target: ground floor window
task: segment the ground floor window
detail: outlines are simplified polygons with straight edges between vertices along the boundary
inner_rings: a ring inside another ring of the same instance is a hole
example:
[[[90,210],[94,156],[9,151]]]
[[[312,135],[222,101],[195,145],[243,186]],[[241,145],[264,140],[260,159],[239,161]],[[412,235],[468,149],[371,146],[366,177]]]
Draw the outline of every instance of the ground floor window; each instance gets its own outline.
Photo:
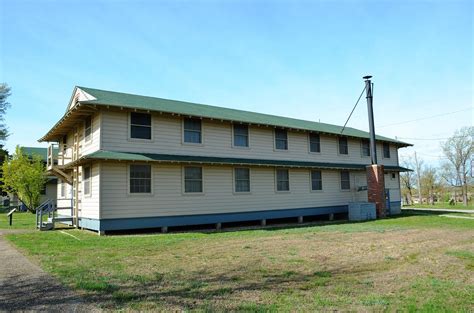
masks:
[[[235,168],[234,170],[235,186],[235,192],[250,192],[250,169],[248,168]]]
[[[277,191],[288,191],[290,190],[289,183],[289,170],[287,169],[277,169],[276,172],[276,177]]]
[[[202,167],[185,167],[184,170],[184,185],[185,193],[202,193],[203,191],[203,186]]]
[[[129,193],[151,193],[151,165],[137,165],[133,164],[135,165],[130,165],[130,188]]]
[[[83,187],[84,195],[90,195],[91,193],[91,168],[90,166],[87,166],[83,167]]]
[[[317,170],[312,170],[311,173],[311,190],[315,191],[322,190],[322,176],[321,171]]]
[[[350,190],[350,175],[349,171],[342,171],[340,172],[341,190]]]

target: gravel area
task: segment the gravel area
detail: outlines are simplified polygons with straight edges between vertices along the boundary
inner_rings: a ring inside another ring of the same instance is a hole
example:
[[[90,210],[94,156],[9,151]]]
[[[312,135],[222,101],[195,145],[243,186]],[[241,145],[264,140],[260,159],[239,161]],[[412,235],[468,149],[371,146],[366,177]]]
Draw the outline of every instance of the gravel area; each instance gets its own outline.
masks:
[[[25,312],[45,311],[50,312],[100,312],[97,308],[91,304],[86,303],[83,299],[71,290],[67,288],[60,283],[53,277],[45,272],[38,266],[30,261],[13,247],[3,236],[8,233],[19,232],[17,231],[8,231],[0,230],[0,312],[20,311]]]

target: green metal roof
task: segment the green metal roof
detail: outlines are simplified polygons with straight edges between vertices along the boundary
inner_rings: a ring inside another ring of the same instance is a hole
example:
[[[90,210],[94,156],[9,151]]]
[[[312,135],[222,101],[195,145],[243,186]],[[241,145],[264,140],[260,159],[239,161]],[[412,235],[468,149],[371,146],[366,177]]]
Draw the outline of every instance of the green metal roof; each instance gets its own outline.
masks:
[[[42,161],[46,162],[47,160],[47,148],[39,147],[20,147],[23,153],[24,154],[31,158],[35,155],[39,156],[41,157]],[[54,156],[57,156],[58,154],[58,148],[54,148],[53,151]]]
[[[341,135],[342,126],[278,116],[234,109],[180,101],[137,95],[96,89],[78,86],[78,88],[93,96],[96,100],[81,101],[81,103],[89,104],[104,105],[126,108],[177,114],[217,119],[261,125],[266,125],[310,131],[339,135]],[[344,129],[343,135],[348,136],[362,138],[369,138],[368,132],[348,127]],[[390,138],[377,135],[375,139],[395,143],[401,146],[411,146],[411,144],[403,142]]]
[[[90,154],[83,156],[80,161],[89,160],[105,160],[128,161],[142,162],[191,163],[238,165],[272,166],[285,167],[303,167],[310,168],[333,169],[365,170],[367,164],[351,164],[322,162],[302,161],[280,160],[258,159],[237,158],[217,157],[202,156],[180,155],[158,154],[120,152],[99,150]],[[385,170],[402,171],[411,171],[408,169],[397,166],[384,166]]]

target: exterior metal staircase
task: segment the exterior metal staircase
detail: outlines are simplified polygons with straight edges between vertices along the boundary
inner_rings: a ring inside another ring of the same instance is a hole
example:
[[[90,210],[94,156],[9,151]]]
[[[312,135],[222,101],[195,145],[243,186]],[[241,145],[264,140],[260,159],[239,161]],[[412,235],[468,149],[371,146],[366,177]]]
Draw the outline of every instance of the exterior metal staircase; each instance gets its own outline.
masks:
[[[48,199],[36,208],[36,228],[41,231],[50,230],[55,229],[55,222],[73,223],[73,217],[56,217],[56,208],[53,203],[52,199]],[[47,217],[45,222],[44,220],[45,216]]]

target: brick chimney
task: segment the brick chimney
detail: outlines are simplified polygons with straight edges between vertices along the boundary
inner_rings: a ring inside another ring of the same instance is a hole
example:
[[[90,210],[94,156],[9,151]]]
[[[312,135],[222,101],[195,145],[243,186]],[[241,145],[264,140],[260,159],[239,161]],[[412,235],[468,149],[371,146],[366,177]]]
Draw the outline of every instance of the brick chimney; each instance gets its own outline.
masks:
[[[382,165],[375,164],[366,166],[367,178],[368,201],[376,204],[376,210],[377,218],[382,218],[386,216],[385,194],[384,171],[384,166]]]

